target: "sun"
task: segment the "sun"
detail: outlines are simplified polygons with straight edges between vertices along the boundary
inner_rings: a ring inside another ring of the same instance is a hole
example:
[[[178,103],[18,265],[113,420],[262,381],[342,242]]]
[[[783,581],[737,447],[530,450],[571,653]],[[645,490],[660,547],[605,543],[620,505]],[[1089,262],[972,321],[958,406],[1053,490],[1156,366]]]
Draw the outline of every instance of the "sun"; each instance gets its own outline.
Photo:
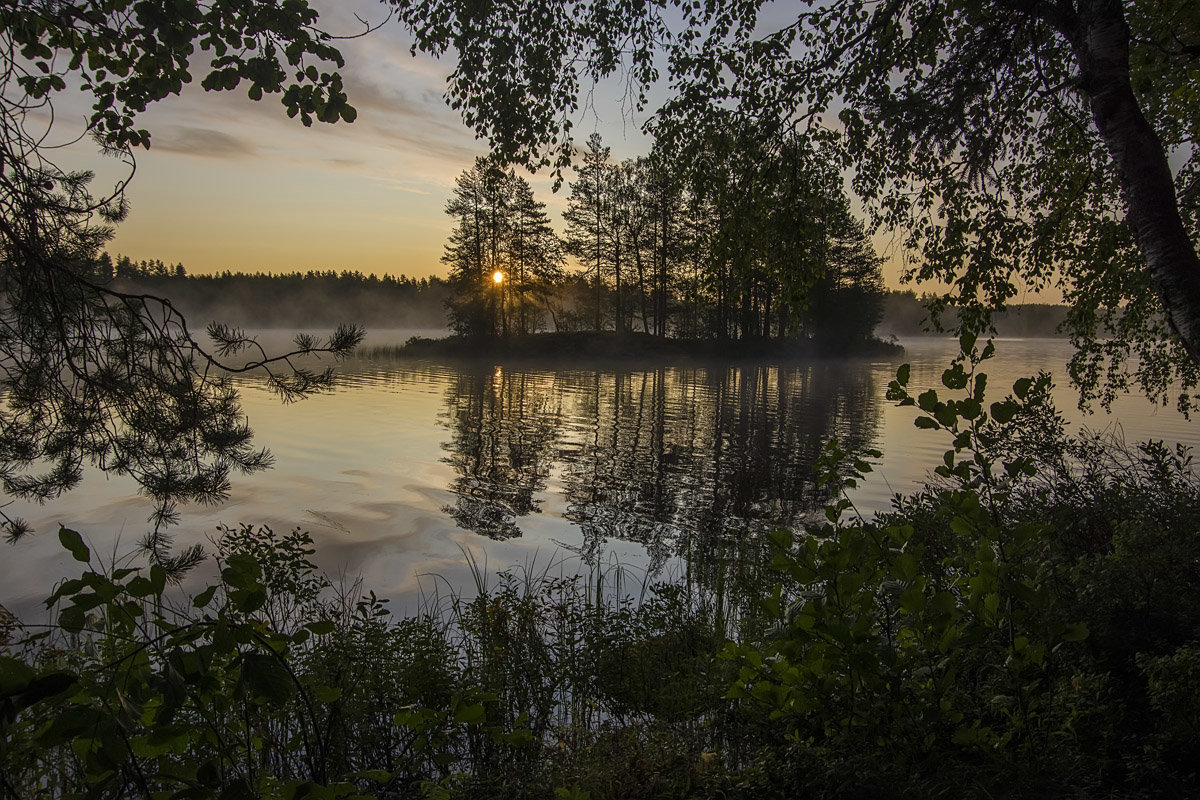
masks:
[[[492,277],[493,281],[497,284],[503,283],[504,277],[504,273],[498,270],[494,272]]]

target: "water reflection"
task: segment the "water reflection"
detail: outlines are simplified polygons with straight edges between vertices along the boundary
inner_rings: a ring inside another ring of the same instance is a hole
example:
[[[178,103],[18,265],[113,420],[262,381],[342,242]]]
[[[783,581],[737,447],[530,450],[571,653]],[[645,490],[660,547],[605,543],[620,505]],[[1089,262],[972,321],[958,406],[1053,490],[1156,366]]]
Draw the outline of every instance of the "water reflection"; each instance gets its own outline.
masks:
[[[580,532],[578,541],[568,544],[592,564],[602,557],[610,539],[639,543],[648,552],[652,572],[674,556],[682,556],[690,571],[735,557],[750,558],[747,544],[775,526],[796,524],[827,501],[826,491],[816,486],[812,465],[824,441],[835,433],[852,446],[871,446],[876,440],[880,411],[870,372],[860,365],[820,362],[803,365],[548,372],[500,369],[461,373],[448,389],[442,422],[451,430],[445,457],[456,473],[450,488],[455,500],[445,509],[460,527],[497,540],[522,536],[522,519],[538,512],[551,497]]]
[[[898,364],[866,361],[733,369],[724,367],[606,370],[466,369],[460,365],[364,358],[344,365],[341,390],[286,406],[253,379],[238,382],[259,443],[272,447],[277,468],[235,481],[230,501],[219,506],[184,507],[177,545],[204,544],[216,525],[269,524],[278,532],[303,524],[317,539],[316,563],[333,575],[363,576],[364,585],[411,611],[419,609],[422,576],[436,574],[450,586],[467,589],[472,582],[460,548],[466,547],[494,568],[529,562],[557,564],[563,549],[577,550],[593,563],[615,559],[635,571],[670,560],[664,575],[719,589],[735,579],[750,589],[765,571],[764,548],[754,546],[769,525],[801,519],[822,501],[808,467],[828,434],[882,448],[881,465],[853,495],[864,514],[888,507],[892,494],[916,489],[949,445],[945,435],[913,427],[914,410],[884,402],[883,390]],[[0,552],[0,602],[24,618],[37,618],[53,582],[78,570],[53,534],[61,523],[84,532],[95,552],[125,553],[144,531],[151,504],[131,482],[90,473],[79,488],[49,504],[17,503],[5,511],[27,518],[41,534]],[[1046,367],[1061,374],[1071,346],[1064,340],[1003,341],[987,369],[995,401],[1019,378]],[[1197,424],[1137,398],[1123,398],[1116,408],[1127,441],[1155,438],[1200,446]],[[958,343],[931,339],[910,344],[911,382],[916,392],[936,386]],[[1055,395],[1068,420],[1096,428],[1117,424],[1117,418],[1083,416],[1075,409],[1073,392],[1064,381]]]
[[[553,461],[553,445],[560,426],[561,402],[547,377],[526,373],[506,374],[499,366],[491,370],[464,371],[451,383],[444,420],[453,432],[453,439],[444,445],[457,476],[450,487],[456,502],[444,509],[460,527],[500,541],[522,535],[515,519],[541,510],[537,494],[543,490]]]

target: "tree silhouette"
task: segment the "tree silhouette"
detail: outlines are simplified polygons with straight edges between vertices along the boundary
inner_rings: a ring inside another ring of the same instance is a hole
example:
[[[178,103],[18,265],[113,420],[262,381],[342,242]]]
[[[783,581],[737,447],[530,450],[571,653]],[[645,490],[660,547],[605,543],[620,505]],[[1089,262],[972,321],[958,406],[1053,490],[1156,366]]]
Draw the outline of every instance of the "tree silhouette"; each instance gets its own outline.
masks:
[[[595,132],[589,137],[581,165],[576,168],[576,180],[570,183],[571,192],[564,218],[567,224],[565,243],[567,252],[585,265],[584,275],[590,276],[594,291],[594,330],[599,331],[603,328],[603,301],[607,286],[606,275],[608,264],[606,241],[610,218],[609,205],[611,201],[607,173],[610,149],[603,146],[601,136]]]
[[[523,334],[538,328],[551,289],[561,278],[562,251],[545,212],[545,204],[536,200],[527,180],[504,168],[494,159],[479,157],[472,168],[457,178],[455,190],[446,207],[446,214],[458,219],[441,260],[450,266],[454,295],[449,302],[452,326],[460,334],[474,336],[512,333]]]
[[[551,226],[545,203],[537,200],[529,183],[522,178],[516,176],[513,187],[512,220],[509,246],[510,270],[508,283],[510,303],[514,308],[514,330],[518,335],[533,332],[542,326],[544,314],[550,310],[554,294],[564,277],[562,244]]]
[[[460,334],[488,335],[535,330],[541,313],[574,305],[577,317],[591,316],[593,331],[602,330],[608,317],[619,334],[640,326],[643,332],[724,341],[806,339],[834,349],[854,347],[870,337],[881,315],[883,288],[880,266],[861,223],[854,220],[833,159],[796,135],[779,138],[754,127],[737,127],[733,118],[729,129],[706,139],[699,150],[681,155],[673,168],[690,176],[688,186],[675,177],[660,150],[648,158],[612,163],[599,135],[593,135],[570,189],[563,246],[581,265],[573,287],[563,281],[559,243],[527,182],[485,157],[461,175],[446,211],[458,220],[442,260],[451,265],[456,292],[450,307]],[[690,312],[672,325],[671,312],[686,304]],[[579,281],[589,283],[586,299],[578,295]]]

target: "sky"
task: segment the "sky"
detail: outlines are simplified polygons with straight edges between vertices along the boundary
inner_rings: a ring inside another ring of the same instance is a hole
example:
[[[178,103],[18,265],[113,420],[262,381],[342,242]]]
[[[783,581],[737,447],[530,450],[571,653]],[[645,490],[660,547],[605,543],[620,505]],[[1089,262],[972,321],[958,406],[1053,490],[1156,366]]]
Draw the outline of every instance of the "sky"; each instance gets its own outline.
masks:
[[[347,64],[341,71],[350,101],[359,113],[354,123],[304,125],[288,117],[276,94],[255,102],[246,97],[246,84],[231,92],[205,92],[198,83],[205,73],[197,63],[193,82],[181,93],[151,105],[138,122],[152,133],[152,148],[138,152],[136,173],[127,190],[131,211],[107,248],[112,255],[184,264],[189,273],[330,270],[420,277],[447,274],[440,258],[454,222],[443,212],[457,176],[488,150],[442,98],[453,61],[412,55],[401,25],[391,22],[367,35],[338,42]],[[618,80],[595,88],[592,105],[576,114],[574,133],[580,143],[593,131],[600,132],[616,160],[648,153],[652,141],[639,130],[651,111],[631,116],[622,101]],[[361,33],[364,22],[383,22],[387,9],[375,0],[310,0],[321,13],[321,28],[340,36]],[[86,140],[62,155],[67,165],[97,171],[96,194],[126,174],[122,166],[100,156]],[[561,233],[568,188],[553,194],[550,174],[526,175]],[[894,236],[884,231],[875,237],[876,249],[885,256],[884,279],[891,288],[899,287],[899,251]],[[57,124],[63,139],[71,138],[70,119],[81,129],[91,102],[59,103]]]
[[[443,212],[457,176],[488,150],[444,102],[443,93],[453,62],[412,55],[399,25],[393,23],[365,36],[338,44],[347,64],[341,71],[350,100],[359,113],[354,123],[304,125],[288,117],[276,94],[255,103],[246,97],[246,85],[232,92],[206,92],[198,85],[203,72],[193,69],[194,81],[182,94],[151,105],[138,122],[152,133],[152,147],[137,154],[137,171],[126,193],[132,209],[109,245],[109,253],[182,264],[192,273],[348,269],[368,273],[419,276],[447,273],[439,259],[454,222]],[[615,98],[610,113],[600,100],[596,111],[581,112],[576,121],[579,139],[598,129],[619,159],[647,152],[650,141],[639,133],[637,122],[623,118]],[[352,13],[377,22],[386,13],[378,2],[313,2],[322,11],[321,24],[329,32],[351,34],[363,29]],[[67,160],[97,172],[96,193],[112,184],[124,171],[83,142]],[[550,174],[526,175],[560,227],[568,189],[553,194]],[[85,107],[73,109],[81,122]]]

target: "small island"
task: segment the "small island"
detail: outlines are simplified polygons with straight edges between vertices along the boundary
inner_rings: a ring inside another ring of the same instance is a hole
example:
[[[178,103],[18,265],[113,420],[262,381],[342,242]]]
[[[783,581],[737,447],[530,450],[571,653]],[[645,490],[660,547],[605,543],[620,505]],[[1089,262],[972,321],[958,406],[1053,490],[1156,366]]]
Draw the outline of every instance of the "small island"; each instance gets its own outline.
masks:
[[[514,335],[507,337],[478,337],[454,335],[443,338],[413,337],[402,347],[388,348],[389,353],[401,357],[466,359],[499,358],[514,362],[583,360],[591,362],[611,360],[630,361],[665,361],[678,362],[724,360],[750,362],[838,357],[901,357],[905,351],[900,345],[873,337],[837,342],[823,342],[790,337],[775,339],[760,338],[743,340],[681,339],[658,337],[642,332],[601,331],[597,332],[549,332]]]

